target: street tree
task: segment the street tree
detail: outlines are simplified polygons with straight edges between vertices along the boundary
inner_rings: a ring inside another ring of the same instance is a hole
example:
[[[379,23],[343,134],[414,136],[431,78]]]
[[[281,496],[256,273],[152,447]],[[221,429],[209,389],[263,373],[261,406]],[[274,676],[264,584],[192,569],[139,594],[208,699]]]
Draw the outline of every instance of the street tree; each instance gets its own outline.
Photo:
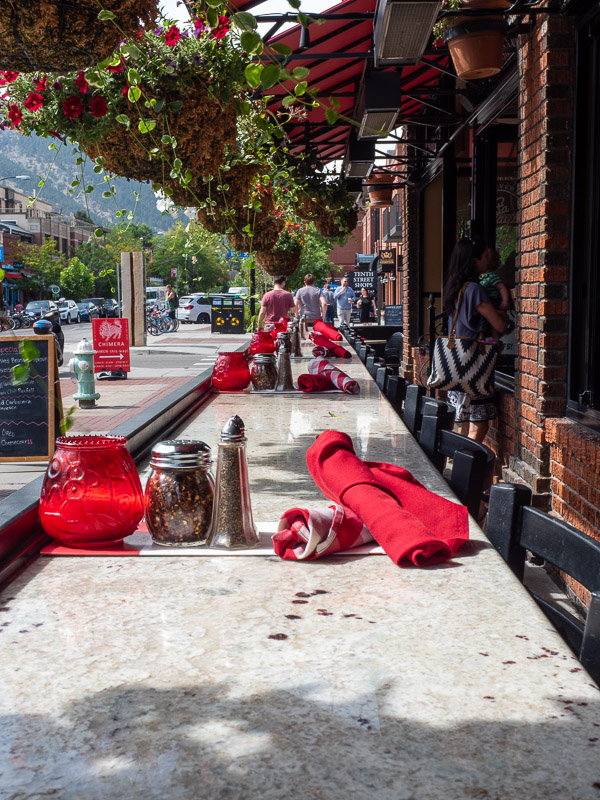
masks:
[[[179,221],[164,235],[155,237],[153,241],[153,250],[152,261],[147,266],[147,276],[160,278],[165,283],[175,284],[178,295],[188,292],[207,292],[219,290],[227,283],[227,251],[220,236],[209,233],[192,220],[187,227]],[[177,278],[172,277],[172,269],[177,269]]]
[[[25,271],[38,286],[38,291],[43,298],[50,296],[49,286],[53,284],[59,284],[61,271],[66,265],[66,258],[61,254],[57,253],[55,240],[47,237],[41,246],[22,243],[17,244],[13,251],[13,262],[22,264]]]
[[[68,265],[64,268],[60,274],[60,285],[62,294],[71,299],[80,300],[84,297],[92,296],[94,289],[94,277],[89,268],[76,257],[70,260]]]

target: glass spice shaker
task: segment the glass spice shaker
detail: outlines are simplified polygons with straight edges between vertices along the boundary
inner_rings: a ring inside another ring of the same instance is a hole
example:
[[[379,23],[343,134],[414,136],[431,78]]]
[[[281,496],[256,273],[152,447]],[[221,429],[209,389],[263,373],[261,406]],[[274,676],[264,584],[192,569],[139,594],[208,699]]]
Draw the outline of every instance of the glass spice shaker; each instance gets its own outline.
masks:
[[[255,548],[259,543],[259,535],[253,521],[247,469],[245,426],[239,416],[235,415],[228,420],[221,433],[221,439],[218,446],[215,501],[214,506],[212,531],[207,545],[212,548],[233,549]]]
[[[152,448],[150,464],[152,470],[148,479],[145,492],[146,511],[145,515],[148,528],[154,543],[169,546],[196,546],[205,544],[210,532],[214,499],[214,479],[210,472],[211,450],[205,442],[190,440],[170,440],[160,442]]]
[[[275,355],[271,353],[258,353],[254,355],[254,360],[251,379],[254,391],[265,391],[274,390],[277,382],[277,370],[276,366]]]
[[[296,318],[290,323],[291,333],[291,357],[294,358],[302,357],[301,342],[300,337],[299,322]]]
[[[278,379],[275,388],[276,391],[294,391],[290,354],[291,354],[291,341],[289,332],[281,332],[277,334],[278,344]]]

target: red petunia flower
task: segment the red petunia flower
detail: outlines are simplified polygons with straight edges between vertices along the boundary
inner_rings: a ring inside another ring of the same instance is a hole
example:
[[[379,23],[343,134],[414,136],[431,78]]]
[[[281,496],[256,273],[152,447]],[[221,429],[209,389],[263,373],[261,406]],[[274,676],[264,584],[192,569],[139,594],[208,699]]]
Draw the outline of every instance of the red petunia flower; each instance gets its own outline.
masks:
[[[128,93],[129,89],[130,88],[128,84],[126,84],[123,89],[122,92],[122,93],[125,97]]]
[[[15,81],[19,75],[19,73],[17,72],[9,71],[5,71],[4,73],[4,77],[8,83],[11,83]]]
[[[86,94],[89,85],[85,77],[85,71],[79,71],[78,76],[75,82],[75,84],[79,89],[82,94]]]
[[[216,29],[212,32],[212,37],[216,39],[221,39],[225,37],[229,31],[229,18],[225,15],[219,15],[218,20],[218,25]]]
[[[122,73],[125,67],[125,61],[122,57],[121,60],[119,64],[115,66],[108,65],[107,70],[113,73]]]
[[[22,113],[18,106],[13,104],[9,106],[8,116],[13,126],[13,127],[17,127],[22,121],[23,117]]]
[[[37,92],[41,92],[47,90],[49,87],[49,82],[48,77],[44,75],[40,78],[34,80],[34,85]]]
[[[165,35],[165,43],[171,47],[175,46],[181,37],[181,33],[176,25],[172,25],[169,29]]]
[[[1,70],[0,72],[0,86],[3,86],[7,84],[7,80],[4,78],[4,74]]]
[[[93,98],[90,102],[89,106],[91,112],[94,117],[100,118],[105,116],[108,110],[108,106],[105,98],[101,96],[98,96]]]
[[[68,119],[71,120],[80,116],[83,114],[83,105],[78,96],[71,96],[64,101],[62,105],[63,112]]]
[[[44,103],[44,99],[42,95],[33,91],[26,99],[24,104],[27,109],[31,111],[36,111],[42,107]]]

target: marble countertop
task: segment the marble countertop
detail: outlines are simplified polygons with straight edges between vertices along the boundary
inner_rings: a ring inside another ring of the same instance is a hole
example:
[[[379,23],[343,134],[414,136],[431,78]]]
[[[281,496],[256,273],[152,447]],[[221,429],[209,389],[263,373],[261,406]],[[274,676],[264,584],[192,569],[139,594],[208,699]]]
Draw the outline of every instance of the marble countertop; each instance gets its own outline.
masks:
[[[386,557],[344,557],[308,563],[283,562],[276,558],[40,558],[0,595],[0,800],[31,800],[53,796],[62,800],[240,800],[255,797],[264,800],[438,800],[541,798],[584,800],[600,797],[600,692],[473,522],[471,542],[448,564],[424,569],[398,568]],[[408,468],[434,492],[452,495],[356,358],[341,367],[361,382],[361,395],[219,395],[180,431],[180,437],[200,438],[215,446],[226,418],[237,412],[247,424],[249,467],[255,519],[275,519],[291,505],[325,502],[306,471],[305,450],[322,430],[333,427],[351,434],[360,458],[395,462]]]

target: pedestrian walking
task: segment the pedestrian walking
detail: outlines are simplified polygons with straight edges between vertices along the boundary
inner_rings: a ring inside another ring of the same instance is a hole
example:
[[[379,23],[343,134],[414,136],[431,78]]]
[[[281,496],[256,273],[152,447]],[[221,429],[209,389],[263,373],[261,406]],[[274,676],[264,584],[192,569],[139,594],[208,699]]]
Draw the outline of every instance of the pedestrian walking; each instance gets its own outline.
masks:
[[[264,327],[265,320],[267,324],[276,322],[285,317],[289,316],[289,311],[295,309],[295,303],[293,295],[288,291],[285,290],[287,280],[285,276],[279,276],[274,279],[274,289],[268,292],[263,296],[257,324],[258,331]]]
[[[337,315],[340,322],[349,326],[352,306],[356,299],[356,296],[353,289],[348,284],[348,280],[345,276],[341,282],[341,286],[334,292],[334,296],[337,306]]]

